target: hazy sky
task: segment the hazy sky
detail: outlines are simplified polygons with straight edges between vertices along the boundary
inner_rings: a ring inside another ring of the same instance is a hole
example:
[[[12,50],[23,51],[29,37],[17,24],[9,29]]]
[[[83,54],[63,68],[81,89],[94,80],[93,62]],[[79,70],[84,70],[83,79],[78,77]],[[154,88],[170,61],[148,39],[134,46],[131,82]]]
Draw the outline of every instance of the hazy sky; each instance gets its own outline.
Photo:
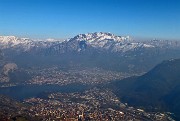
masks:
[[[143,38],[153,38],[176,39],[180,39],[180,0],[0,0],[0,35],[14,35],[22,37],[41,38],[68,38],[80,33],[97,32],[101,31],[104,32],[109,32],[113,33],[117,35],[128,35]]]

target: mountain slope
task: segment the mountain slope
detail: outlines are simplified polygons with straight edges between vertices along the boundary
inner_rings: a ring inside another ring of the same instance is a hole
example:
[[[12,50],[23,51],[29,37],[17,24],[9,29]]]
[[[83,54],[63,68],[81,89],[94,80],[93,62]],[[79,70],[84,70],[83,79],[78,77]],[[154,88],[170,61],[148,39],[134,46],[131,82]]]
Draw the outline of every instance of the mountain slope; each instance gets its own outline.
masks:
[[[179,75],[180,69],[180,59],[175,59],[177,60],[173,60],[165,61],[158,65],[150,71],[142,76],[138,77],[133,77],[120,81],[113,82],[110,86],[119,96],[121,99],[127,102],[131,105],[138,106],[143,106],[147,108],[148,109],[153,109],[158,108],[156,109],[174,112],[179,119],[180,119],[179,114],[180,116],[180,104],[179,102],[180,98],[179,93],[180,95],[180,73]]]
[[[126,72],[134,74],[140,74],[148,71],[163,60],[174,58],[180,58],[180,42],[176,41],[157,40],[147,41],[140,41],[131,39],[129,36],[125,37],[115,35],[110,33],[102,32],[94,32],[96,33],[81,34],[69,39],[63,41],[59,40],[54,40],[50,39],[42,41],[33,40],[26,38],[20,38],[12,36],[0,36],[0,46],[4,54],[8,60],[11,60],[16,63],[20,66],[28,66],[30,67],[35,65],[41,66],[45,66],[49,65],[50,66],[55,64],[60,66],[64,66],[68,67],[70,65],[76,66],[95,67],[102,68],[108,70]]]
[[[0,45],[1,49],[11,49],[15,51],[20,51],[25,52],[33,50],[31,49],[40,48],[47,48],[55,44],[57,44],[61,42],[62,41],[55,40],[53,41],[49,39],[45,40],[41,41],[43,40],[34,40],[27,38],[21,38],[13,36],[0,36]]]
[[[129,36],[125,37],[119,36],[114,35],[114,34],[102,32],[94,32],[96,33],[80,34],[68,40],[63,42],[56,46],[53,46],[51,49],[59,50],[60,52],[58,53],[70,52],[74,51],[78,51],[78,52],[83,50],[84,49],[88,48],[92,48],[105,51],[114,52],[122,52],[133,51],[138,48],[152,48],[155,46],[147,44],[140,42],[133,41]],[[82,48],[82,44],[84,46],[86,46],[86,48]]]
[[[162,40],[140,41],[134,40],[132,39],[128,36],[125,37],[121,36],[117,36],[113,34],[104,32],[96,32],[94,33],[80,34],[72,38],[63,41],[61,40],[48,39],[42,40],[34,40],[27,38],[21,38],[13,36],[0,36],[0,45],[1,49],[10,49],[25,51],[29,51],[35,48],[51,49],[57,51],[60,53],[68,52],[73,51],[80,51],[86,48],[85,46],[96,49],[104,50],[112,52],[122,52],[135,51],[139,49],[152,48],[157,48],[155,47],[162,48],[167,48],[165,49],[171,48],[180,47],[180,42],[176,41]]]

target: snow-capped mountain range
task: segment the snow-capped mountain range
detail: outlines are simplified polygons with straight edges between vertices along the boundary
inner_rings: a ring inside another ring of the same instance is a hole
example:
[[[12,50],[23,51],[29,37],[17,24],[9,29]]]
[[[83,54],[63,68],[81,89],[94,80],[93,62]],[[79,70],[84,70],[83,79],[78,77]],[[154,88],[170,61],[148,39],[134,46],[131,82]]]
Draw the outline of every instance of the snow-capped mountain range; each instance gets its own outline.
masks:
[[[61,41],[59,40],[50,39],[42,40],[34,40],[27,38],[21,38],[13,36],[0,36],[0,48],[3,49],[9,49],[7,48],[15,49],[19,49],[23,51],[28,51],[34,48],[47,48],[53,45],[61,43]]]
[[[81,34],[78,35],[66,42],[66,45],[71,48],[74,48],[74,50],[80,51],[82,50],[81,45],[82,44],[83,44],[88,47],[92,47],[97,49],[106,50],[113,52],[124,52],[136,49],[137,48],[144,48],[155,47],[152,45],[147,44],[140,42],[136,42],[133,40],[128,36],[124,37],[120,36],[116,36],[116,35],[110,33],[96,32],[95,33]],[[85,43],[82,43],[83,42]]]
[[[150,48],[161,47],[159,48],[168,47],[179,47],[180,45],[178,41],[157,40],[145,41],[139,41],[131,39],[129,36],[124,37],[115,35],[110,33],[98,32],[94,32],[96,33],[80,34],[74,37],[63,41],[61,40],[48,39],[44,40],[34,40],[27,38],[20,38],[13,36],[0,36],[0,48],[2,49],[6,49],[10,48],[16,50],[16,49],[24,51],[28,51],[33,49],[35,48],[44,49],[48,48],[47,49],[51,48],[53,50],[57,50],[61,53],[69,52],[73,51],[77,51],[77,52],[90,48],[105,50],[112,52],[124,52],[133,51],[137,49],[146,48]]]

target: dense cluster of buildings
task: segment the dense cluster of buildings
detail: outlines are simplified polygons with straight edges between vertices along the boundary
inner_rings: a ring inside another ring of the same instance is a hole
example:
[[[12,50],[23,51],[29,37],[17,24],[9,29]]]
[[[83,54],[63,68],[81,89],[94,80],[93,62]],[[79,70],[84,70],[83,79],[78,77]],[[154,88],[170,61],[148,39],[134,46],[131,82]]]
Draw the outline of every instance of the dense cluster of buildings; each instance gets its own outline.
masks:
[[[159,120],[166,121],[173,120],[165,113],[148,113],[141,109],[136,109],[120,102],[120,101],[111,91],[107,89],[101,90],[95,88],[90,90],[89,90],[82,93],[55,93],[49,94],[47,98],[34,98],[26,99],[25,102],[31,105],[30,112],[29,110],[29,115],[36,117],[40,117],[45,121],[60,121],[58,120],[67,121],[111,121],[130,120],[135,121],[144,120],[148,121],[155,120]]]
[[[34,74],[32,75],[36,75],[32,79],[27,82],[29,84],[36,84],[40,85],[45,84],[50,84],[65,85],[73,83],[91,84],[96,84],[105,83],[113,80],[120,79],[124,78],[128,76],[128,74],[118,72],[108,71],[103,70],[98,68],[88,69],[89,68],[77,70],[78,69],[72,69],[67,71],[63,71],[57,68],[58,67],[53,67],[51,68],[43,69],[36,71],[30,72]]]
[[[48,93],[47,95],[42,98],[33,98],[25,99],[24,102],[25,105],[28,104],[28,107],[23,107],[19,106],[18,110],[20,111],[19,114],[25,114],[33,118],[33,119],[37,119],[43,121],[119,121],[123,120],[136,121],[146,120],[144,121],[173,121],[173,120],[168,113],[147,112],[142,109],[137,109],[129,106],[125,103],[122,103],[118,97],[110,90],[105,88],[101,89],[96,88],[92,88],[83,92],[64,93],[56,92],[52,93]],[[78,69],[73,69],[66,71],[59,70],[56,66],[51,68],[39,69],[36,68],[27,70],[28,73],[34,77],[28,81],[21,83],[27,85],[25,84],[45,85],[49,84],[58,85],[66,85],[74,83],[80,83],[88,85],[93,85],[98,84],[107,83],[113,80],[120,79],[130,76],[130,75],[123,73],[108,71],[101,70],[97,68],[89,69],[84,69],[76,70]],[[1,85],[1,87],[6,86],[4,87],[11,86],[15,86],[19,83],[9,83],[5,85]],[[12,117],[13,112],[17,113],[13,110],[8,114],[8,118]]]

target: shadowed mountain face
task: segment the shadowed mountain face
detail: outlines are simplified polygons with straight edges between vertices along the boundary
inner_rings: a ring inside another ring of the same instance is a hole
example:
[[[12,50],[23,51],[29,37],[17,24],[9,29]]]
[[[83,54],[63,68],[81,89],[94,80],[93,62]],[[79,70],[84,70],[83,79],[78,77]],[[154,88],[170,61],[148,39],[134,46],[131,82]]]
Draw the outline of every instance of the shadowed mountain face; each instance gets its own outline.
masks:
[[[3,53],[1,49],[0,51],[0,60],[4,59],[3,58]]]
[[[147,108],[148,109],[154,110],[156,108],[160,110],[164,110],[174,112],[178,118],[179,120],[180,118],[180,101],[179,103],[180,97],[180,73],[179,75],[180,69],[180,59],[176,59],[178,60],[174,60],[164,61],[158,65],[150,71],[142,76],[138,77],[133,77],[111,83],[110,86],[115,92],[123,101],[127,102],[131,105],[138,106],[143,106]]]

